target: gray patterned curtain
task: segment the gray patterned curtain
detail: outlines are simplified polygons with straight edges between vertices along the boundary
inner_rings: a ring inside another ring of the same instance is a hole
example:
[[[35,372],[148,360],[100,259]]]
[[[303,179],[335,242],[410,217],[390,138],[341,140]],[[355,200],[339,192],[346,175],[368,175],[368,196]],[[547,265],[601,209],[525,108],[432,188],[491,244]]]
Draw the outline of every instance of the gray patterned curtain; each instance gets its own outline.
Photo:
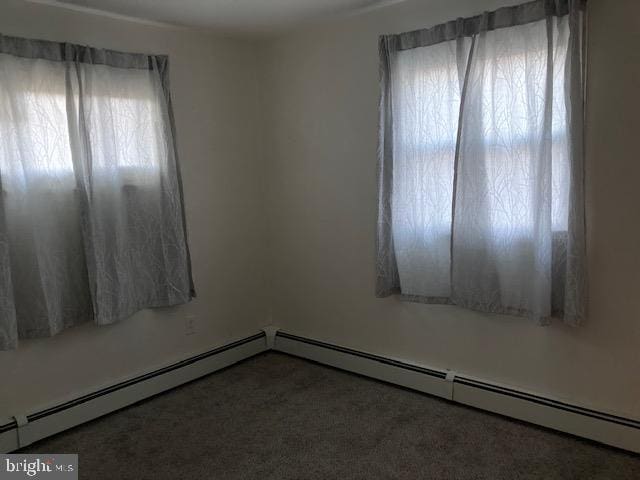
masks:
[[[194,296],[168,81],[168,57],[123,53],[69,44],[0,36],[0,326],[0,349],[15,348],[19,339],[54,335],[65,328],[93,319],[99,325],[121,320],[144,308],[186,303]]]
[[[584,96],[585,74],[584,30],[585,2],[578,0],[539,0],[418,31],[379,38],[381,82],[379,148],[376,296],[401,295],[403,299],[422,302],[454,304],[485,312],[525,315],[545,323],[555,316],[572,325],[584,319],[586,299],[584,185]]]

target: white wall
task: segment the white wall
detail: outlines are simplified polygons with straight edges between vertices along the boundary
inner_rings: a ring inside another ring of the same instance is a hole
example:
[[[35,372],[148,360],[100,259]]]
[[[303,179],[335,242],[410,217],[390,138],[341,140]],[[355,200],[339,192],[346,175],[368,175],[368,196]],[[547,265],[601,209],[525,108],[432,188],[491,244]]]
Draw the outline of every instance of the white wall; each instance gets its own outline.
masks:
[[[376,215],[376,162],[378,75],[377,35],[420,28],[516,2],[500,0],[411,0],[379,10],[288,35],[263,48],[266,78],[263,100],[268,129],[264,132],[269,154],[270,234],[274,322],[287,331],[383,355],[457,371],[587,405],[640,418],[640,223],[638,218],[640,167],[638,156],[640,61],[640,3],[636,0],[589,0],[589,74],[587,158],[588,168],[588,234],[591,283],[588,323],[576,329],[559,325],[543,328],[522,318],[480,314],[449,306],[431,306],[374,298],[374,238]]]
[[[0,418],[22,412],[148,370],[257,332],[266,322],[267,308],[264,277],[264,213],[262,209],[262,162],[258,154],[257,119],[257,73],[254,44],[214,37],[185,30],[151,26],[13,0],[2,0],[0,7],[0,34],[78,43],[127,51],[170,55],[171,80],[195,282],[199,297],[188,305],[153,311],[146,311],[118,324],[100,327],[89,324],[70,329],[53,338],[21,342],[17,351],[0,352]],[[196,334],[186,335],[185,318],[194,315]]]

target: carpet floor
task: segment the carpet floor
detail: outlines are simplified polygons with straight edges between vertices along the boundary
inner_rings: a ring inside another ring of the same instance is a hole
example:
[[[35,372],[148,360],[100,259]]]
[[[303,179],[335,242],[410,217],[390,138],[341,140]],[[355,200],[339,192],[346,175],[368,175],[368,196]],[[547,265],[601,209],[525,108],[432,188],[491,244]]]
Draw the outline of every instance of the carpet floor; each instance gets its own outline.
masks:
[[[442,400],[281,354],[266,353],[135,405],[41,441],[21,451],[27,453],[79,453],[79,478],[86,479],[386,479],[580,479],[640,479],[640,456]]]

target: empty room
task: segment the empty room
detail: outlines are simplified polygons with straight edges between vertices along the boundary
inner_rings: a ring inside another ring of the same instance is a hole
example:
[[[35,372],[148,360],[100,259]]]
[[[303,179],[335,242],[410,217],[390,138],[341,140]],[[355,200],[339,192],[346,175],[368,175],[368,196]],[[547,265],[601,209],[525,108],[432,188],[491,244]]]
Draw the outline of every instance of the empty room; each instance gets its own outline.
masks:
[[[640,1],[626,0],[0,0],[0,480],[23,479],[640,479]]]

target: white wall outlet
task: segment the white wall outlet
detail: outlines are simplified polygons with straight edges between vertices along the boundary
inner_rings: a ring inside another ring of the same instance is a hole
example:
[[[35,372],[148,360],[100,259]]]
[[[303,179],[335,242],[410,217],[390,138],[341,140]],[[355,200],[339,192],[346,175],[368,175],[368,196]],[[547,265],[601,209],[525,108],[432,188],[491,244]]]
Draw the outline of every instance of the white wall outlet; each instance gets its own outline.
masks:
[[[185,318],[185,335],[192,335],[196,333],[196,317],[193,315],[187,315]]]

